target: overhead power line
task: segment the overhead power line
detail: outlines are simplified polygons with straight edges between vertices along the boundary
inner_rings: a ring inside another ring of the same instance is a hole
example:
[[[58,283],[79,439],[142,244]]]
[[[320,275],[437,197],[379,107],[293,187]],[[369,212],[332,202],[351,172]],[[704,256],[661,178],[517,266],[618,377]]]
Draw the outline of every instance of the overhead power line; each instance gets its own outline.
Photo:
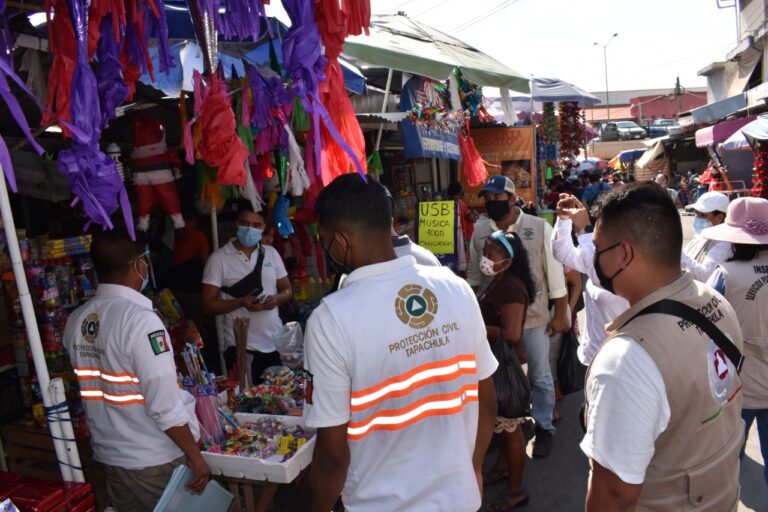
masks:
[[[520,0],[505,0],[505,1],[493,8],[488,11],[457,26],[453,28],[450,32],[458,32],[462,31],[499,12],[509,6],[515,4]]]

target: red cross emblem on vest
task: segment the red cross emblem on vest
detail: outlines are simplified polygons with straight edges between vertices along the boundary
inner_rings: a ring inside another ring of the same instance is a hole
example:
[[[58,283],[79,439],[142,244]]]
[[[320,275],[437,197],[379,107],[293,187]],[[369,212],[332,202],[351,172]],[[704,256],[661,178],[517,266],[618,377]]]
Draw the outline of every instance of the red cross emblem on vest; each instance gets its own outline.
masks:
[[[726,358],[724,352],[719,349],[714,352],[714,363],[715,371],[721,381],[728,375],[728,368]]]

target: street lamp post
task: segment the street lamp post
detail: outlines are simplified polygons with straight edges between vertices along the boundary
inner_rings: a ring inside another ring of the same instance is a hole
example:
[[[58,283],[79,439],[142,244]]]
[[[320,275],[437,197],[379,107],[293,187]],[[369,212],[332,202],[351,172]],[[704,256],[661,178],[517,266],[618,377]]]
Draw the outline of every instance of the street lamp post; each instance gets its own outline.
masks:
[[[614,33],[608,40],[605,44],[601,44],[597,42],[593,43],[593,46],[601,46],[604,51],[604,60],[605,82],[606,98],[607,116],[607,120],[610,121],[610,107],[609,92],[608,79],[607,56],[607,48],[611,41],[618,36],[618,33]]]

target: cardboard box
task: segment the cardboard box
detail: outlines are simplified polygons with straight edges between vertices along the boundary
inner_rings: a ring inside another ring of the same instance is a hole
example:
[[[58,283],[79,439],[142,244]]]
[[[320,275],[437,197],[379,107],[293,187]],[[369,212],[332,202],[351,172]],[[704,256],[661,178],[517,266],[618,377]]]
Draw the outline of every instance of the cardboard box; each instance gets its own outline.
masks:
[[[309,441],[296,451],[290,459],[284,462],[276,462],[248,457],[203,452],[203,456],[210,468],[213,475],[222,475],[227,477],[258,481],[267,481],[275,483],[291,483],[311,462],[316,438],[312,437]],[[260,418],[270,418],[278,420],[287,425],[298,425],[303,426],[303,418],[288,416],[277,416],[237,413],[235,418],[242,423],[258,420]],[[315,431],[307,428],[307,433]]]

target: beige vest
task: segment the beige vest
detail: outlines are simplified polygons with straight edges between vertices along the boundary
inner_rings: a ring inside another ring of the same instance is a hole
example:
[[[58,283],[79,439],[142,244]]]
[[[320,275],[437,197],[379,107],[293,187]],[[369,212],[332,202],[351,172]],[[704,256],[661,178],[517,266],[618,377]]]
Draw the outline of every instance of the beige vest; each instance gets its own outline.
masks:
[[[537,289],[535,300],[528,307],[525,324],[525,329],[539,327],[548,323],[550,318],[548,309],[549,293],[549,288],[545,266],[545,220],[520,212],[517,223],[509,228],[509,231],[514,231],[519,235],[528,255],[531,274],[533,282]],[[473,240],[477,254],[481,254],[486,241],[495,228],[495,223],[491,222],[477,224]],[[483,275],[480,287],[480,294],[484,291],[493,279]]]
[[[709,381],[713,362],[710,340],[694,326],[679,318],[663,314],[643,315],[624,325],[629,319],[648,306],[662,299],[676,300],[700,310],[742,350],[742,335],[734,309],[704,284],[695,281],[686,273],[668,285],[643,298],[606,327],[609,337],[606,344],[614,337],[625,336],[636,340],[652,357],[663,378],[671,415],[667,429],[656,439],[654,455],[650,461],[636,511],[701,511],[726,512],[736,509],[739,493],[739,452],[743,438],[743,423],[740,415],[742,398],[740,392],[732,393],[725,405],[715,400]],[[739,390],[741,380],[735,375],[733,390]]]
[[[741,376],[743,381],[744,408],[753,409],[768,409],[768,251],[763,251],[752,261],[738,261],[723,263],[721,267],[725,280],[725,296],[737,313],[743,331],[745,360]]]

